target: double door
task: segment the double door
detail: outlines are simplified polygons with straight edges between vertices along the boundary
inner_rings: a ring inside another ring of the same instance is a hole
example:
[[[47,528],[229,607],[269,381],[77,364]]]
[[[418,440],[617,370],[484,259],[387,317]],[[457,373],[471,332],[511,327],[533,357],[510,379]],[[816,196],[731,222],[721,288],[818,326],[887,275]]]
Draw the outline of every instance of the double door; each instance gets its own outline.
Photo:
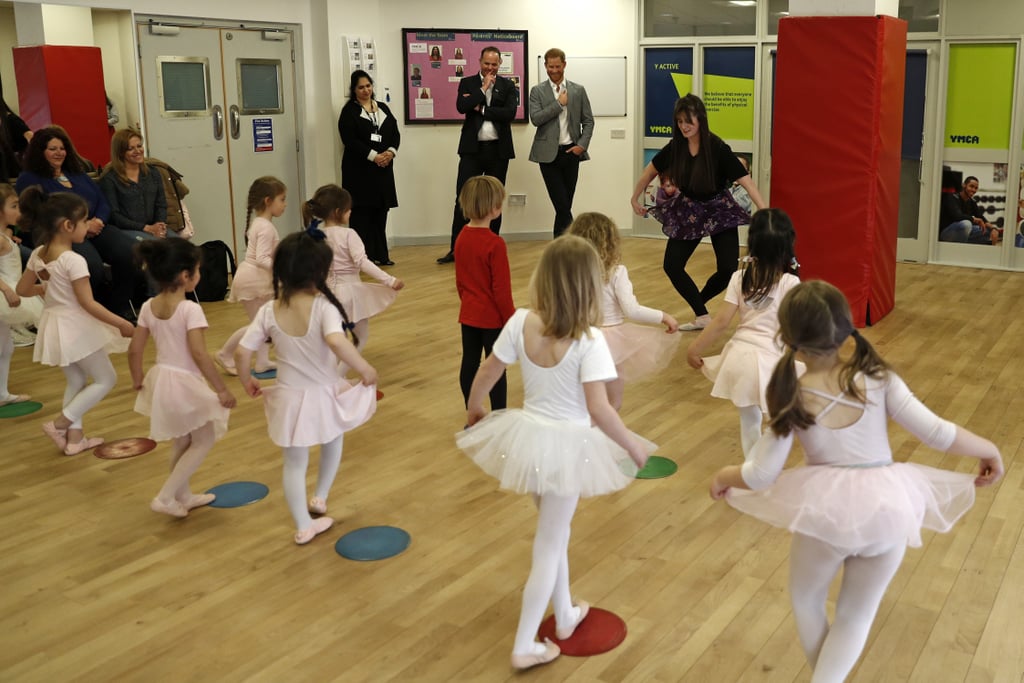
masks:
[[[209,26],[177,26],[146,21],[137,23],[144,124],[148,155],[166,162],[180,172],[190,190],[186,200],[196,231],[195,241],[223,240],[240,257],[244,250],[248,188],[258,176],[277,176],[289,189],[289,206],[285,215],[275,221],[280,232],[287,233],[300,227],[299,149],[296,124],[293,32],[286,30],[255,30]]]

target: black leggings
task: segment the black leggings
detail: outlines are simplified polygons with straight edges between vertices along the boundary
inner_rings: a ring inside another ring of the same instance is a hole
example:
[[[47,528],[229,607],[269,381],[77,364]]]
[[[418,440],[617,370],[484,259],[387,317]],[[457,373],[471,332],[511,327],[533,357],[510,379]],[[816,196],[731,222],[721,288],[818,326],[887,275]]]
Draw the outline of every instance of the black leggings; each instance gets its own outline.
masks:
[[[738,229],[732,228],[711,236],[712,244],[716,259],[716,272],[711,275],[702,289],[698,290],[697,286],[685,270],[686,265],[701,240],[688,240],[668,239],[666,246],[663,263],[663,269],[677,291],[692,308],[697,317],[708,313],[705,303],[726,289],[733,273],[737,268],[739,253]]]
[[[481,354],[490,357],[494,343],[501,332],[501,328],[493,329],[478,328],[462,324],[462,346],[463,352],[460,373],[460,384],[464,399],[467,404],[473,381],[481,362]],[[505,409],[507,404],[507,382],[506,375],[504,371],[490,392],[490,398],[491,410]]]

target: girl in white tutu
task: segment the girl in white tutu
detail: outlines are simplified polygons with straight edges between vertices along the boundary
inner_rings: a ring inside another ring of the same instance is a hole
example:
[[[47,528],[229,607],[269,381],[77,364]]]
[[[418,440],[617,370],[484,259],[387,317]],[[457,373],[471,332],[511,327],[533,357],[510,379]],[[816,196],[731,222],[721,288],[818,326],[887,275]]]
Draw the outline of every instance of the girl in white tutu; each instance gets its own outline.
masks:
[[[722,468],[711,483],[712,498],[726,498],[733,507],[794,533],[791,551],[790,589],[796,628],[816,683],[842,681],[857,662],[884,592],[899,566],[907,546],[921,546],[921,527],[945,532],[973,505],[974,487],[992,484],[1003,475],[1003,464],[995,444],[931,413],[854,329],[847,301],[835,287],[818,280],[797,285],[784,299],[779,311],[780,335],[787,348],[766,390],[772,429],[759,440],[745,465]],[[981,459],[977,477],[893,460],[887,436],[887,418],[892,418],[931,448]],[[826,608],[830,584],[841,568],[844,572],[832,624],[827,623]],[[805,449],[806,466],[783,471],[795,434]],[[840,348],[851,335],[856,347],[849,359],[840,357]],[[806,373],[797,379],[796,357],[806,362]]]
[[[14,348],[11,327],[38,323],[42,310],[42,299],[38,296],[21,298],[15,290],[22,274],[21,254],[17,244],[6,233],[6,226],[16,224],[20,217],[17,195],[12,187],[5,183],[0,183],[0,406],[28,401],[32,397],[24,394],[10,394],[8,386],[8,378]]]
[[[745,459],[762,434],[762,416],[767,410],[765,391],[772,373],[782,354],[782,348],[777,339],[779,306],[786,293],[799,283],[798,277],[788,271],[797,269],[794,253],[795,232],[790,218],[782,209],[770,208],[757,211],[752,218],[748,235],[748,255],[743,269],[733,273],[726,291],[725,303],[707,326],[688,348],[687,359],[690,366],[703,372],[714,384],[710,395],[731,400],[740,412],[741,444]],[[716,342],[739,313],[739,323],[733,336],[718,356],[702,358],[701,354]]]
[[[107,354],[113,351],[125,351],[135,328],[130,322],[114,314],[93,299],[86,260],[72,250],[72,245],[85,241],[88,227],[86,202],[76,194],[59,192],[48,195],[38,186],[30,186],[20,195],[22,226],[32,228],[38,247],[33,252],[15,290],[21,298],[44,294],[44,308],[39,322],[33,357],[34,362],[61,367],[67,381],[61,414],[42,426],[44,432],[67,455],[75,455],[103,444],[103,438],[86,438],[82,422],[85,414],[112,390],[116,382],[116,373]]]
[[[333,259],[327,281],[328,285],[354,323],[354,337],[358,340],[357,347],[361,352],[367,342],[369,318],[383,311],[395,300],[397,291],[404,287],[403,281],[384,272],[367,257],[363,242],[356,231],[348,227],[353,202],[350,192],[334,184],[318,188],[311,199],[306,202],[303,208],[303,221],[309,226],[316,218],[323,223],[317,226],[326,236],[327,242],[333,252]],[[363,282],[360,276],[362,272],[378,281],[374,283]]]
[[[606,383],[610,402],[617,411],[621,408],[625,382],[662,370],[669,364],[679,344],[679,336],[672,334],[678,330],[678,323],[670,314],[639,304],[633,292],[633,287],[626,268],[621,262],[621,243],[618,230],[612,220],[603,214],[592,212],[578,216],[569,228],[569,232],[585,239],[593,245],[601,258],[603,269],[603,315],[602,330],[615,362],[618,378]],[[665,325],[664,331],[651,325]],[[627,320],[646,324],[638,325]]]
[[[201,306],[187,297],[199,283],[201,252],[197,246],[183,239],[141,241],[136,247],[148,273],[161,291],[142,305],[138,318],[138,326],[129,348],[129,364],[134,388],[138,393],[134,410],[151,418],[150,437],[157,441],[172,440],[171,474],[149,506],[154,511],[183,519],[193,509],[213,502],[215,494],[193,494],[188,482],[216,441],[227,431],[229,412],[236,402],[214,365],[205,345],[205,334],[208,324]],[[150,335],[155,339],[157,353],[156,364],[143,376],[143,353]],[[215,388],[210,389],[203,377]]]
[[[531,288],[533,310],[519,309],[506,324],[473,381],[466,418],[470,427],[456,435],[456,444],[505,489],[532,495],[539,509],[532,568],[523,593],[522,608],[510,662],[516,670],[550,662],[561,653],[557,644],[536,642],[536,635],[549,602],[553,602],[557,639],[568,639],[587,614],[590,606],[581,601],[574,604],[570,594],[568,547],[571,521],[579,498],[611,493],[628,485],[656,447],[628,431],[609,402],[604,383],[615,378],[615,365],[600,330],[602,266],[595,250],[583,239],[565,234],[547,246],[534,272]],[[486,415],[483,401],[508,364],[521,362],[525,396],[523,409],[498,410]]]
[[[246,221],[249,225],[246,234],[246,254],[233,277],[228,301],[241,302],[250,321],[254,319],[257,311],[273,297],[272,269],[274,252],[281,238],[271,220],[283,215],[287,207],[287,189],[283,182],[272,176],[266,176],[255,179],[248,192]],[[234,332],[221,348],[214,354],[214,359],[228,375],[237,375],[237,369],[234,364],[233,355],[248,326],[243,326]],[[269,358],[269,344],[263,344],[257,351],[255,358],[255,371],[261,373],[275,368]]]
[[[328,494],[340,465],[344,433],[366,422],[376,410],[376,371],[365,361],[344,334],[349,325],[345,311],[325,282],[334,256],[322,232],[316,228],[288,235],[278,246],[273,267],[275,299],[262,307],[240,342],[235,357],[242,385],[251,397],[263,396],[270,439],[284,450],[283,491],[296,525],[295,544],[305,544],[332,526],[334,520],[324,515],[314,520],[309,514],[326,515]],[[250,355],[269,337],[274,341],[278,363],[277,385],[262,389],[249,372]],[[306,474],[311,446],[320,445],[320,462],[314,497],[306,500]],[[339,374],[340,361],[362,376],[362,383],[353,386]]]

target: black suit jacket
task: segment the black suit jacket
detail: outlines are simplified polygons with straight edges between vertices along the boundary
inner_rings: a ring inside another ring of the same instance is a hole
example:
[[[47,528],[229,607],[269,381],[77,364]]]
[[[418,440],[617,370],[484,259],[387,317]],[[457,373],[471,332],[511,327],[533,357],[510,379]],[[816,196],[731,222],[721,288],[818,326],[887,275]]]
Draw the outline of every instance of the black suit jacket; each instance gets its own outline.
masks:
[[[456,105],[458,111],[466,116],[462,129],[458,150],[459,155],[478,153],[477,135],[485,119],[493,123],[497,132],[500,152],[503,158],[511,159],[515,157],[510,124],[515,116],[518,105],[518,95],[514,83],[503,77],[497,76],[492,90],[490,107],[486,103],[486,98],[481,88],[482,80],[479,74],[461,79],[459,85]],[[477,109],[478,105],[484,109],[482,113]]]

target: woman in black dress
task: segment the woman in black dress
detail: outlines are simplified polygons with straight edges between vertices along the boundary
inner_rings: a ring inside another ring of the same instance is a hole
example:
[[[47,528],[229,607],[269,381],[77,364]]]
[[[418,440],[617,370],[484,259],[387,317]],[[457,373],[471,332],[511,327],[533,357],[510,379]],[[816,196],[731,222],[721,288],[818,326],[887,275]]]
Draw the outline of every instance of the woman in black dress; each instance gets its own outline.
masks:
[[[758,209],[767,207],[749,174],[726,143],[710,131],[705,108],[701,99],[691,93],[676,101],[673,114],[675,125],[672,140],[648,164],[637,183],[630,201],[636,215],[652,215],[663,224],[663,231],[669,237],[662,266],[674,287],[692,308],[696,317],[694,321],[680,326],[680,330],[701,330],[711,321],[705,304],[724,290],[737,266],[739,255],[738,226],[748,224],[751,216],[736,203],[728,189],[735,182],[745,189]],[[704,236],[710,237],[716,257],[716,271],[700,290],[684,269],[689,259]],[[679,190],[658,206],[648,209],[639,204],[639,197],[658,174],[664,174]]]
[[[389,209],[398,205],[394,177],[393,162],[400,144],[400,135],[396,119],[388,106],[374,99],[372,79],[366,71],[356,70],[351,75],[349,100],[341,111],[338,126],[344,149],[342,164],[342,187],[352,195],[353,203],[350,224],[363,241],[368,257],[378,265],[390,266],[395,264],[389,257],[386,233],[387,216]]]

